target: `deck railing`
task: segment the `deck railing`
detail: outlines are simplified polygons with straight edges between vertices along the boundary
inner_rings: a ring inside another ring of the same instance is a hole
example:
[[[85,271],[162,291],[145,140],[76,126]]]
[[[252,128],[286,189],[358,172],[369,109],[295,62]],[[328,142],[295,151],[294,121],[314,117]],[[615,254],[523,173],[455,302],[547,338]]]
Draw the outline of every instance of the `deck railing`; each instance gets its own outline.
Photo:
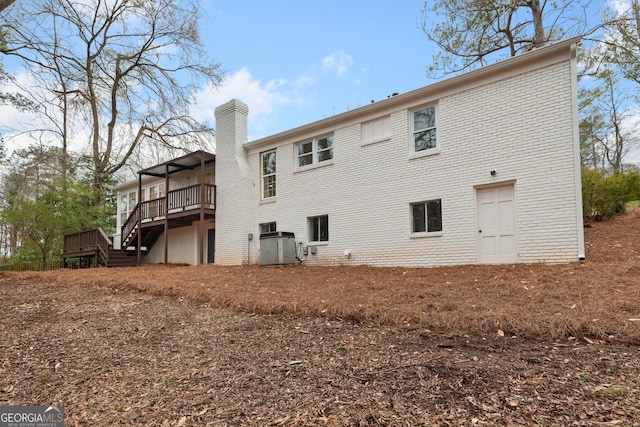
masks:
[[[96,256],[101,258],[106,265],[109,259],[109,251],[113,246],[113,245],[111,240],[100,226],[95,229],[82,231],[77,233],[66,235],[64,237],[63,254],[70,254],[95,251],[96,252]]]
[[[191,209],[196,209],[202,207],[210,209],[215,209],[216,191],[216,186],[209,184],[195,184],[190,186],[169,191],[167,197],[157,198],[139,203],[134,209],[123,225],[121,235],[124,248],[140,222],[151,221],[161,219],[168,214]],[[204,204],[201,203],[204,196]]]

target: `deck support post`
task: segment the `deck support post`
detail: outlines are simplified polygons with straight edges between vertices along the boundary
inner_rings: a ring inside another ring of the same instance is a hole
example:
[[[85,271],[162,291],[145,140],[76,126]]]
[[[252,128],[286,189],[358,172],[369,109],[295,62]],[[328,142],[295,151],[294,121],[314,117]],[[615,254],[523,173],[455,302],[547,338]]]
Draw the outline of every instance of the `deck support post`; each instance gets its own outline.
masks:
[[[137,246],[137,266],[141,266],[141,254],[142,232],[142,213],[140,212],[137,219],[138,223]],[[138,183],[139,183],[138,190],[138,206],[141,206],[142,182],[142,174],[138,173],[139,178]]]
[[[169,225],[169,219],[168,221],[169,212],[169,165],[165,164],[165,195],[164,218],[164,264],[167,265],[168,263],[168,245],[169,239],[168,235]]]
[[[204,240],[205,226],[204,222],[205,214],[204,216],[205,208],[205,190],[204,175],[205,159],[201,155],[200,162],[200,188],[201,192],[200,197],[200,217],[198,235],[198,248],[199,264],[204,264]]]

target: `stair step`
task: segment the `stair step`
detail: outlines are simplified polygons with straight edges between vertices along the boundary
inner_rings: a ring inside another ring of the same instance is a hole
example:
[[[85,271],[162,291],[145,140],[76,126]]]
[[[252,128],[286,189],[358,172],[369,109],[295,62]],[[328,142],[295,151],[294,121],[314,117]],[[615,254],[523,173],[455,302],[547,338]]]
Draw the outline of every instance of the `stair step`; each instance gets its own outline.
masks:
[[[114,250],[109,251],[109,262],[107,267],[114,267],[135,266],[137,263],[137,257],[130,256],[121,250]]]

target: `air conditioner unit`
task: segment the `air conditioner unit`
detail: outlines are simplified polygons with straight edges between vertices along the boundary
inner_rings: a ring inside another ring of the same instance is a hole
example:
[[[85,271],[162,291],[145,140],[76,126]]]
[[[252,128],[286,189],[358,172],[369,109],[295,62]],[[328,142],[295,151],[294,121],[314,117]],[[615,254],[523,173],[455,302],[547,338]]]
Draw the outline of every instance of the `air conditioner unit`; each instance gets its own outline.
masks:
[[[296,250],[294,233],[288,232],[273,232],[269,233],[264,233],[260,235],[260,265],[279,265],[296,264]]]

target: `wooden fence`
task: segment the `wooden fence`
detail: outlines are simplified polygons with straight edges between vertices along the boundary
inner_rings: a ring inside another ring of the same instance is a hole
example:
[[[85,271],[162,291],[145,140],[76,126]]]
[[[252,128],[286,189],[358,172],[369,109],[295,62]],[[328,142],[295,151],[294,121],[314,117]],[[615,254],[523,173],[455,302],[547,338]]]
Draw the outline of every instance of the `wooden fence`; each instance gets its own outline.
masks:
[[[63,268],[63,263],[62,259],[55,259],[57,260],[48,261],[44,266],[42,261],[18,261],[4,264],[0,264],[0,271],[47,271],[61,269]]]

